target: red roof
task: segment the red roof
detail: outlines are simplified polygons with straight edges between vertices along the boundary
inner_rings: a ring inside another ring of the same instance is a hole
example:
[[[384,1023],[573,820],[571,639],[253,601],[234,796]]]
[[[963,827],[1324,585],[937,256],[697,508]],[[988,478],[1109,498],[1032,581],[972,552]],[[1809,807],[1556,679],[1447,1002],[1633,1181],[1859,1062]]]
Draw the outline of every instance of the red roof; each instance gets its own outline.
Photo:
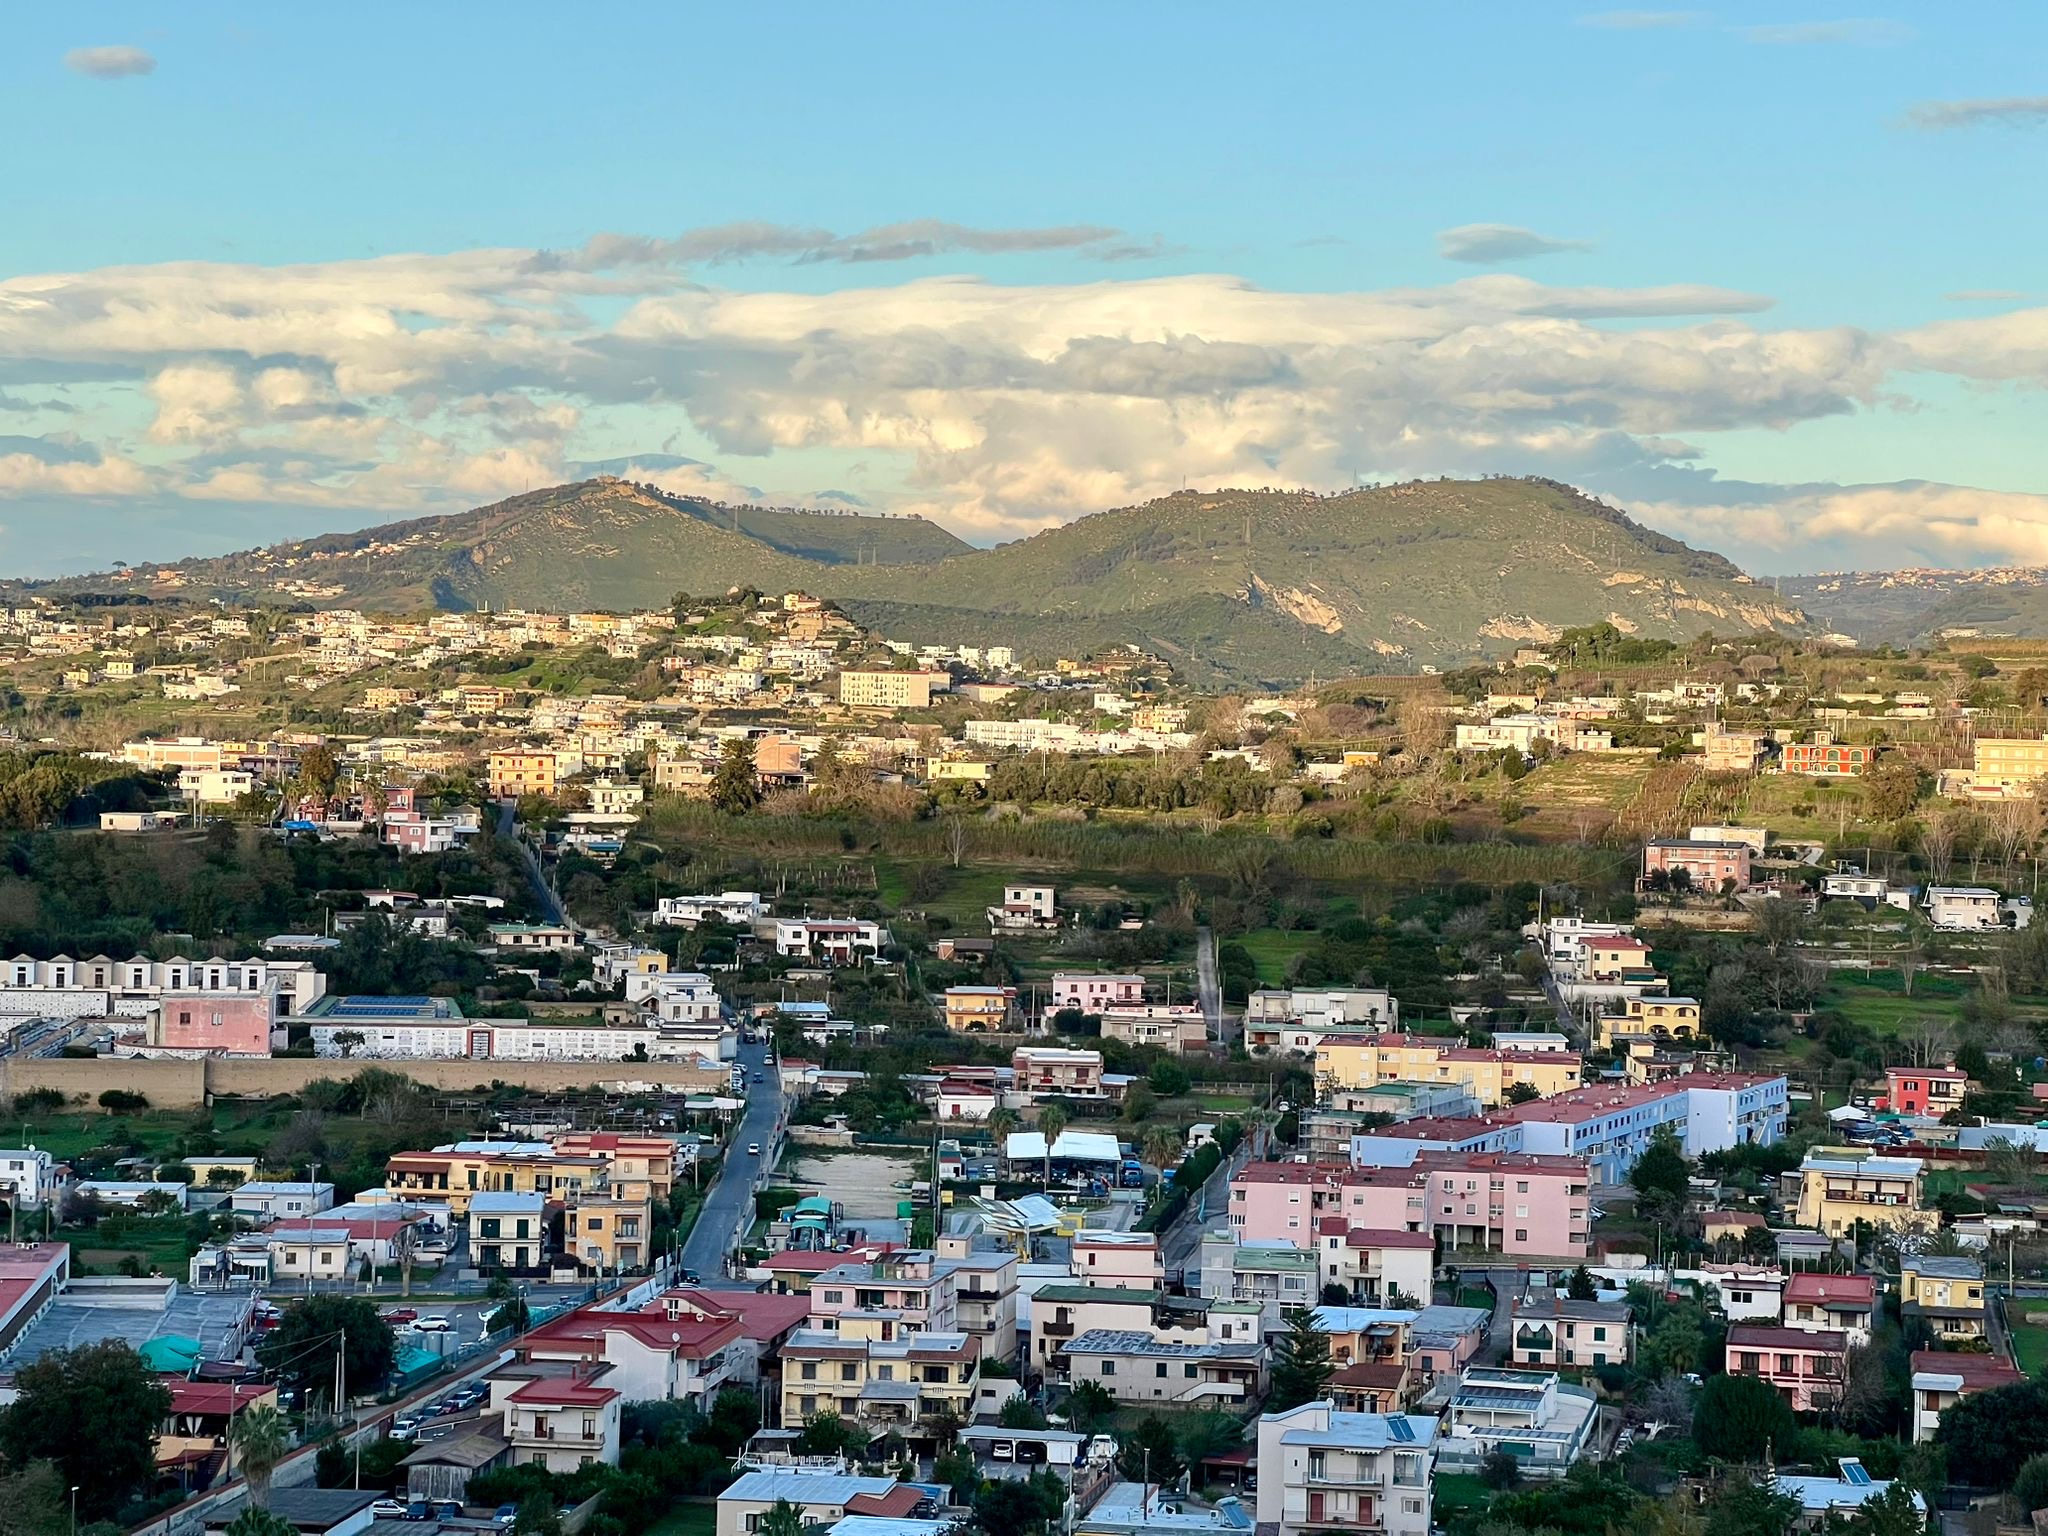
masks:
[[[1764,1325],[1737,1325],[1730,1328],[1727,1338],[1727,1346],[1731,1351],[1746,1348],[1778,1351],[1841,1354],[1846,1350],[1846,1335],[1838,1331],[1805,1332],[1797,1329]]]
[[[1990,1355],[1924,1350],[1912,1352],[1910,1359],[1910,1371],[1914,1374],[1925,1372],[1957,1376],[1962,1380],[1961,1390],[1964,1394],[2017,1384],[2025,1380],[2025,1375],[2003,1359]]]
[[[665,1294],[678,1297],[690,1308],[738,1319],[744,1337],[759,1342],[769,1342],[778,1339],[803,1323],[809,1316],[809,1302],[807,1297],[757,1292],[716,1292],[690,1287],[678,1287]],[[663,1299],[659,1297],[640,1310],[647,1314],[663,1318]],[[833,1255],[843,1260],[846,1255]]]
[[[1819,1304],[1842,1310],[1874,1308],[1875,1278],[1867,1275],[1836,1275],[1805,1272],[1790,1277],[1785,1290],[1785,1303]]]
[[[21,1303],[54,1274],[68,1272],[70,1249],[66,1244],[27,1243],[16,1246],[0,1245],[0,1320],[6,1320]]]
[[[602,1406],[618,1398],[618,1390],[573,1378],[553,1378],[530,1381],[511,1394],[509,1401],[526,1406],[565,1406],[569,1407]]]
[[[1434,1249],[1435,1241],[1430,1234],[1389,1229],[1352,1228],[1342,1216],[1328,1216],[1318,1219],[1317,1230],[1321,1236],[1343,1236],[1350,1248]]]
[[[907,1485],[899,1485],[883,1494],[859,1493],[848,1499],[845,1508],[847,1514],[901,1518],[912,1515],[929,1495],[920,1489]]]
[[[788,1272],[816,1274],[845,1263],[867,1262],[899,1249],[903,1246],[886,1240],[857,1245],[845,1252],[806,1250],[786,1250],[767,1255],[757,1266],[775,1272]]]
[[[711,1355],[743,1336],[739,1317],[722,1313],[713,1317],[687,1316],[671,1320],[657,1313],[606,1311],[585,1307],[548,1322],[526,1335],[521,1346],[527,1357],[555,1355],[573,1348],[592,1357],[603,1353],[606,1334],[627,1334],[647,1348],[693,1359]]]
[[[219,1415],[230,1416],[255,1403],[274,1397],[276,1389],[271,1383],[244,1382],[230,1383],[171,1379],[163,1383],[170,1393],[172,1414]]]

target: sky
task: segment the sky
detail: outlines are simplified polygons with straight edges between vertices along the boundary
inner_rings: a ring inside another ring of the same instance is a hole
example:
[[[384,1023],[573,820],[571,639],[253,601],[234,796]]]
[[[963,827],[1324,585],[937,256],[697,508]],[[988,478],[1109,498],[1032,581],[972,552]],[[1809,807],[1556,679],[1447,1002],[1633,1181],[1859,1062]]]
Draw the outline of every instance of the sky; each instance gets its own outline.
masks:
[[[0,575],[46,575],[234,548],[475,506],[621,458],[678,492],[924,515],[991,544],[1190,485],[1344,486],[1433,475],[1537,474],[1571,482],[1758,573],[2048,563],[2048,7],[1796,5],[1614,10],[1537,3],[792,7],[123,5],[23,9],[0,60]]]

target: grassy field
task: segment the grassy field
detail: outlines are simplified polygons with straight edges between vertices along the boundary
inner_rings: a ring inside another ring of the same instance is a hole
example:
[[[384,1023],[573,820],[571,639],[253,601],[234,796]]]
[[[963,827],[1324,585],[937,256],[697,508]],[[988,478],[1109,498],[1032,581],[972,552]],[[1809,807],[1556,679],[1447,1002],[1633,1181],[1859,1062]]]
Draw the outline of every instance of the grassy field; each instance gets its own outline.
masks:
[[[2048,1364],[2048,1325],[2020,1324],[2009,1328],[2009,1334],[2019,1368],[2030,1377],[2038,1377]]]
[[[708,1501],[678,1503],[664,1516],[646,1529],[645,1536],[712,1536],[716,1528],[716,1503]]]
[[[1287,967],[1294,957],[1310,949],[1319,936],[1313,931],[1264,928],[1243,935],[1232,941],[1243,945],[1255,960],[1261,982],[1270,987],[1285,984]]]

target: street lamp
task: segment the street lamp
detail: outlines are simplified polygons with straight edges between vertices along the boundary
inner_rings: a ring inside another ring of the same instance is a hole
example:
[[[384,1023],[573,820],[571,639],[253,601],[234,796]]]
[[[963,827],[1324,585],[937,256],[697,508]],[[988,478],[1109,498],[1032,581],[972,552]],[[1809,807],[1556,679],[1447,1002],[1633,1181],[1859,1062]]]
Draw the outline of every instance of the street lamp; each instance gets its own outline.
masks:
[[[76,1536],[77,1526],[77,1494],[80,1490],[79,1485],[73,1485],[69,1487],[70,1507],[70,1523],[72,1536]]]

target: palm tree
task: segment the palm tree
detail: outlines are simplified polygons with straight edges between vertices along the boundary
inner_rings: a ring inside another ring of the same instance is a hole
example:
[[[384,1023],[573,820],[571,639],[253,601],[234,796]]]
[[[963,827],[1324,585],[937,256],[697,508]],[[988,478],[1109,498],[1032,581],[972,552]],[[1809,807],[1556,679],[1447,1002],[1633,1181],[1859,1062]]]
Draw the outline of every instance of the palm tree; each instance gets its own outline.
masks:
[[[1017,1127],[1018,1117],[1015,1112],[999,1104],[989,1115],[985,1123],[993,1144],[995,1155],[1001,1159],[1008,1135]]]
[[[757,1528],[757,1536],[803,1536],[806,1526],[803,1507],[779,1497],[770,1508],[760,1516]]]
[[[289,1448],[289,1431],[283,1416],[275,1407],[265,1404],[249,1408],[234,1419],[230,1431],[231,1446],[248,1487],[251,1502],[260,1507],[267,1502],[273,1472]]]
[[[1062,1130],[1068,1125],[1069,1117],[1065,1109],[1057,1103],[1049,1103],[1040,1110],[1038,1117],[1038,1127],[1045,1141],[1044,1166],[1044,1186],[1049,1194],[1051,1181],[1050,1167],[1052,1146]]]
[[[1182,1150],[1182,1140],[1171,1128],[1164,1125],[1154,1125],[1146,1131],[1141,1143],[1142,1156],[1161,1171],[1161,1183],[1164,1184],[1168,1167]]]

